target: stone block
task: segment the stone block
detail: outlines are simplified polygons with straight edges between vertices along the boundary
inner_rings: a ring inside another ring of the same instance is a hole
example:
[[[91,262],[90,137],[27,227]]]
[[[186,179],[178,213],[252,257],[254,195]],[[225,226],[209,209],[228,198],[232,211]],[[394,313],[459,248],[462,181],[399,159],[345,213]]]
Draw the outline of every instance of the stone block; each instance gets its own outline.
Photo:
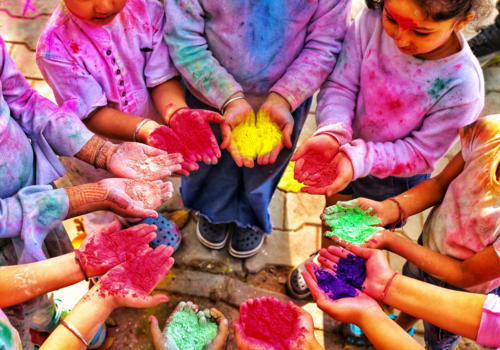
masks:
[[[11,55],[11,51],[14,45],[15,44],[9,43],[6,42],[5,45],[6,49],[8,54]]]
[[[17,44],[13,47],[11,56],[13,60],[17,67],[20,71],[26,78],[33,79],[44,79],[37,65],[36,60],[36,52],[29,50],[27,46],[19,44]]]
[[[32,19],[43,16],[49,17],[54,11],[61,2],[61,0],[25,0],[23,1],[2,1],[0,4],[0,10],[6,11],[12,16],[21,18]]]
[[[251,273],[257,273],[267,266],[285,266],[294,267],[308,258],[310,254],[320,249],[321,241],[321,228],[312,226],[304,226],[299,230],[291,232],[275,231],[265,239],[267,240],[258,254],[245,260],[245,268]]]
[[[487,92],[494,91],[500,92],[500,67],[489,67],[483,70],[485,83],[485,89]]]
[[[500,109],[500,93],[494,92],[489,92],[486,96],[485,101],[485,105],[480,115],[480,117],[488,116],[490,115],[497,114]]]
[[[342,325],[342,323],[335,320],[329,316],[319,309],[316,303],[312,302],[302,306],[304,310],[310,313],[313,318],[314,322],[314,328],[318,330],[324,331],[326,333],[340,333]]]
[[[172,268],[165,277],[155,289],[156,290],[163,290],[175,293],[210,298],[211,295],[216,299],[227,300],[227,285],[229,281],[226,276],[207,273],[199,271],[183,270]],[[219,298],[215,298],[214,294],[218,292]]]
[[[317,128],[316,125],[315,114],[312,112],[310,112],[305,122],[299,137],[297,148],[301,146],[305,140],[309,139],[313,135]]]
[[[196,230],[197,220],[193,214],[189,220],[185,227],[181,230],[182,238],[182,242],[177,251],[172,255],[175,260],[176,266],[186,266],[214,273],[229,273],[234,272],[241,273],[243,270],[243,261],[229,255],[227,244],[222,250],[212,250],[202,245],[196,235]]]
[[[400,256],[391,252],[389,252],[389,258],[390,266],[392,270],[399,273],[400,274],[402,274],[402,269],[407,260]]]
[[[312,104],[310,109],[310,113],[315,114],[315,113],[317,109],[317,99],[319,92],[319,90],[315,92],[313,96]]]
[[[278,230],[284,230],[284,217],[285,195],[281,190],[276,190],[272,198],[269,208],[271,219],[273,229]]]
[[[26,43],[31,51],[35,51],[38,40],[43,29],[48,21],[49,17],[48,16],[44,16],[31,20],[15,18],[11,17],[5,12],[0,11],[0,22],[2,25],[0,28],[0,34],[5,42]]]
[[[433,172],[431,176],[434,177],[441,173],[447,165],[449,163],[450,159],[446,157],[444,157],[436,163],[434,172]]]
[[[286,200],[285,225],[285,230],[297,230],[305,224],[321,225],[320,215],[322,214],[325,206],[325,197],[322,195],[312,195],[305,193],[287,193]]]
[[[57,104],[54,94],[53,90],[50,87],[45,80],[34,80],[32,86],[39,94]]]

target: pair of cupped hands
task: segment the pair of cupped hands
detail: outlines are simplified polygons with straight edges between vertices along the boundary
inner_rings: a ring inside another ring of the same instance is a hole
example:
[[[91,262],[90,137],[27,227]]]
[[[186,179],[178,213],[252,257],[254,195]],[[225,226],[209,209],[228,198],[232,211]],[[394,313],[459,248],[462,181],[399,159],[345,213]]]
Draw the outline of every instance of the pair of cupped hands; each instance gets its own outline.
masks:
[[[246,123],[251,124],[257,127],[260,118],[264,115],[272,121],[281,130],[283,135],[282,140],[273,146],[271,150],[258,155],[257,162],[264,165],[274,163],[280,152],[284,147],[292,148],[291,136],[293,131],[294,121],[290,111],[290,104],[282,97],[275,93],[271,93],[266,101],[261,107],[256,117],[251,105],[244,99],[236,100],[227,105],[223,116],[215,112],[184,107],[174,112],[169,118],[168,123],[170,127],[163,126],[153,121],[149,121],[139,130],[137,140],[143,143],[172,153],[181,153],[184,158],[181,171],[176,172],[181,175],[188,176],[190,171],[194,171],[198,169],[197,161],[203,161],[207,164],[216,164],[221,156],[221,148],[229,151],[238,166],[254,167],[254,160],[240,150],[232,135],[232,131],[237,127]],[[220,149],[208,122],[216,122],[220,124],[223,139]]]

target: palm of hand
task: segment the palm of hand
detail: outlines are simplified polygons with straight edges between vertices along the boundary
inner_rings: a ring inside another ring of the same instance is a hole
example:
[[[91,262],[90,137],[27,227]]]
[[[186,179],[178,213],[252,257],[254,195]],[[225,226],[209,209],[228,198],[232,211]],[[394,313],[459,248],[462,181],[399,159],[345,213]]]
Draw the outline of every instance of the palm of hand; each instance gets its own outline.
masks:
[[[325,163],[328,164],[334,159],[338,152],[339,146],[337,142],[329,135],[318,135],[306,140],[302,146],[300,147],[292,158],[292,161],[295,161],[294,178],[298,181],[303,183],[305,181],[315,174],[307,172],[308,166],[304,167],[305,159],[302,157],[309,155],[319,155],[323,158]]]
[[[292,335],[286,340],[285,345],[285,349],[289,350],[298,349],[306,349],[307,344],[311,343],[311,338],[314,338],[314,329],[311,329],[312,323],[303,316],[299,316],[295,321],[293,325],[292,331]]]
[[[321,301],[317,300],[319,308],[336,320],[341,322],[357,324],[362,315],[373,308],[380,309],[380,307],[376,301],[372,298],[360,291],[358,291],[358,295],[353,298],[345,298],[334,301],[330,300],[326,295]]]

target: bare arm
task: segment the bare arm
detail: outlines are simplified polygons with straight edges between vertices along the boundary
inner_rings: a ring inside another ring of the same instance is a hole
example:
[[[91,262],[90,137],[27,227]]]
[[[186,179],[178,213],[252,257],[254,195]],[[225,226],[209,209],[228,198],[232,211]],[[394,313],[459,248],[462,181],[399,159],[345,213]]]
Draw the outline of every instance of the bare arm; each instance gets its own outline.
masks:
[[[174,78],[166,82],[155,87],[151,91],[152,97],[157,108],[164,120],[167,125],[169,124],[169,120],[172,114],[179,109],[187,106],[185,99],[184,89],[182,85],[178,79]]]

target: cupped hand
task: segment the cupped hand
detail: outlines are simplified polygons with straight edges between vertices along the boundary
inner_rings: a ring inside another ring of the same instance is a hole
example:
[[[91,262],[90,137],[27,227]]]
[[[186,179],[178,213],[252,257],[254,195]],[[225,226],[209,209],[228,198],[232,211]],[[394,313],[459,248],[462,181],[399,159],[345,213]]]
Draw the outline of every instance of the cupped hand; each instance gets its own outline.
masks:
[[[178,136],[199,162],[203,160],[207,164],[217,164],[221,154],[217,141],[208,122],[211,121],[219,123],[223,123],[226,119],[218,113],[206,110],[192,109],[186,107],[178,110],[170,117],[170,127]]]
[[[316,187],[316,181],[322,174],[316,174],[310,177],[308,180],[304,181],[305,185],[311,187],[303,187],[301,190],[302,192],[306,192],[310,194],[323,194],[330,196],[339,192],[346,188],[352,180],[354,176],[354,172],[352,164],[350,160],[346,154],[342,152],[338,152],[336,156],[333,159],[330,164],[333,169],[335,169],[335,178],[332,184],[328,186],[319,188]]]
[[[223,138],[223,141],[220,148],[228,150],[239,167],[244,166],[251,168],[254,166],[253,155],[242,153],[234,139],[235,135],[232,134],[237,127],[241,128],[235,133],[237,137],[246,136],[245,130],[256,126],[255,118],[255,114],[249,103],[244,99],[239,99],[232,102],[226,107],[224,115],[225,121],[221,125],[221,130]],[[239,136],[238,131],[239,131],[243,134]]]
[[[106,205],[108,210],[112,211],[117,214],[127,218],[141,218],[152,217],[157,218],[158,214],[153,210],[172,197],[173,190],[173,186],[171,182],[153,181],[132,180],[120,179],[106,179],[101,181],[97,184],[105,193],[103,201]]]
[[[181,164],[183,161],[182,155],[178,153],[168,154],[168,153],[143,144],[128,142],[117,145],[113,145],[107,152],[106,165],[106,169],[115,175],[122,178],[146,180],[150,181],[159,180],[181,170]]]
[[[103,276],[95,287],[99,296],[103,298],[110,298],[114,307],[119,307],[123,306],[141,308],[145,308],[154,306],[161,302],[165,302],[169,299],[166,295],[158,294],[152,296],[148,296],[168,272],[175,261],[171,256],[173,252],[173,248],[162,245],[160,247],[142,252],[130,260],[123,263],[113,268]]]
[[[75,249],[75,253],[78,257],[81,265],[88,277],[91,277],[104,274],[113,267],[130,260],[142,252],[149,250],[149,244],[156,236],[156,226],[152,225],[143,224],[119,231],[121,226],[116,218],[113,222],[98,230],[93,231],[87,236],[78,249]]]
[[[263,131],[264,137],[272,137],[272,144],[266,149],[262,149],[258,156],[257,163],[263,165],[273,163],[275,162],[280,152],[284,147],[291,148],[293,147],[291,139],[294,126],[294,120],[290,111],[291,107],[287,100],[278,94],[273,92],[271,92],[267,100],[261,107],[257,114],[256,121],[257,127]],[[278,139],[274,140],[281,132],[281,140]]]
[[[391,223],[390,221],[393,214],[392,206],[386,205],[390,203],[394,204],[397,213],[399,213],[397,206],[392,202],[380,202],[372,200],[365,198],[357,198],[349,201],[341,202],[337,203],[338,207],[342,207],[347,209],[351,209],[358,208],[362,211],[369,215],[378,217],[380,220],[379,224],[374,226],[385,226]],[[326,208],[321,216],[321,220],[322,219],[326,225],[325,221],[333,219],[336,215],[341,213],[337,212],[333,212],[329,211],[329,208]]]
[[[306,169],[302,169],[304,162],[303,156],[308,155],[314,155],[319,154],[324,158],[326,162],[330,163],[337,154],[340,146],[337,140],[333,136],[322,134],[308,139],[300,146],[290,160],[295,162],[294,175],[294,179],[302,183],[315,174],[309,174]]]
[[[314,324],[312,316],[307,312],[290,301],[289,300],[287,306],[295,317],[296,319],[293,325],[292,332],[292,336],[287,339],[286,344],[286,350],[304,350],[323,349],[315,338],[314,331]]]

